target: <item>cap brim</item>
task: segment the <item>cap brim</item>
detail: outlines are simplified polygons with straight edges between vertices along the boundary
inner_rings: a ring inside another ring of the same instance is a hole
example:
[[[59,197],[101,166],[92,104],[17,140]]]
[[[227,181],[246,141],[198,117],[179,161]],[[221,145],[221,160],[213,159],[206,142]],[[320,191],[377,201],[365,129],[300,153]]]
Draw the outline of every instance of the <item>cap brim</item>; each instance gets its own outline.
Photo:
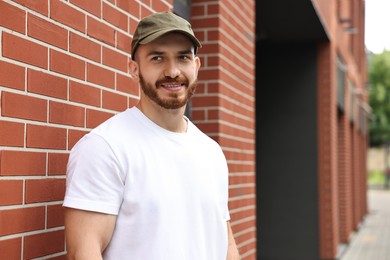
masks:
[[[190,38],[193,43],[194,43],[195,47],[199,47],[198,48],[202,46],[199,40],[191,34],[184,30],[179,29],[175,29],[169,28],[171,29],[163,30],[159,31],[148,36],[142,39],[137,43],[142,44],[147,44],[155,40],[165,34],[172,32],[178,32],[183,34]]]

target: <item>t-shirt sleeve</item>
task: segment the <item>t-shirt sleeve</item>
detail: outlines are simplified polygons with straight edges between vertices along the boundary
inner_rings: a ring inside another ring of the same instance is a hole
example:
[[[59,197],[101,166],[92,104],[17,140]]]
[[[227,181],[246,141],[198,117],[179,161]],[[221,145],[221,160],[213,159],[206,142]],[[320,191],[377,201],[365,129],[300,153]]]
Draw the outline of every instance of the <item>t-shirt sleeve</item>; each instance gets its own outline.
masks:
[[[109,145],[103,138],[98,135],[90,133],[82,138],[75,146],[70,153],[67,169],[66,191],[63,206],[73,208],[110,214],[117,215],[122,201],[124,185],[124,181],[121,177],[121,167],[114,153]]]
[[[218,149],[220,149],[220,154],[221,160],[220,158],[221,163],[222,171],[221,169],[222,174],[220,182],[220,187],[222,199],[222,205],[224,214],[223,214],[226,221],[230,221],[230,215],[228,206],[229,194],[229,171],[227,162],[223,152],[221,148],[219,146]]]
[[[226,198],[225,207],[225,217],[226,221],[229,221],[230,219],[230,215],[228,205],[229,192],[228,177],[228,172],[226,173],[225,184],[226,182],[225,187],[224,191],[225,191],[224,197]]]

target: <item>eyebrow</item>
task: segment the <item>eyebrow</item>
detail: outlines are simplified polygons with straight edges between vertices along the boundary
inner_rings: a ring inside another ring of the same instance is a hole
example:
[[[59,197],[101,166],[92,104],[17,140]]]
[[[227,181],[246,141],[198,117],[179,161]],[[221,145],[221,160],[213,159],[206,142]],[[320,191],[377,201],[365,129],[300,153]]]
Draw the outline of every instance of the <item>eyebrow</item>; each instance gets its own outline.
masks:
[[[151,51],[146,55],[149,56],[158,55],[162,55],[166,52],[160,51]],[[191,48],[183,50],[182,50],[177,53],[181,54],[191,54],[193,53],[193,49]]]
[[[190,48],[185,50],[179,51],[179,54],[192,54],[193,52],[193,48]]]
[[[147,53],[147,56],[159,55],[163,55],[164,53],[165,52],[157,51],[149,51],[151,52]]]

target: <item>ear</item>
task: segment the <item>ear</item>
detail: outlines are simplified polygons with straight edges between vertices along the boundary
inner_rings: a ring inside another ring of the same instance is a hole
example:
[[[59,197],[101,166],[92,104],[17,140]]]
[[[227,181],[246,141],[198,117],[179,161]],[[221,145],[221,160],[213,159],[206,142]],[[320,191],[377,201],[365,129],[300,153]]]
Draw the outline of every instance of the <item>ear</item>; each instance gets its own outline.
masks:
[[[199,57],[197,56],[196,55],[194,59],[195,65],[195,76],[197,79],[198,75],[198,72],[201,65],[201,62]]]
[[[139,79],[139,66],[137,62],[131,59],[129,62],[128,70],[131,77],[134,81],[138,81]]]

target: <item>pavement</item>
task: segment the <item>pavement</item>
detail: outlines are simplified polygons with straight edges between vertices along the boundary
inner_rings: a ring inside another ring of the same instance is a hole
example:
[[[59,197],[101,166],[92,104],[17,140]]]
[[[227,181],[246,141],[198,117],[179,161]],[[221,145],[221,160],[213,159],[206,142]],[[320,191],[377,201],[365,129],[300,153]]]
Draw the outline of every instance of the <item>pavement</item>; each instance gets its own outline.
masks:
[[[380,189],[370,189],[368,192],[368,201],[369,211],[358,231],[355,233],[340,260],[390,260],[390,190]]]

